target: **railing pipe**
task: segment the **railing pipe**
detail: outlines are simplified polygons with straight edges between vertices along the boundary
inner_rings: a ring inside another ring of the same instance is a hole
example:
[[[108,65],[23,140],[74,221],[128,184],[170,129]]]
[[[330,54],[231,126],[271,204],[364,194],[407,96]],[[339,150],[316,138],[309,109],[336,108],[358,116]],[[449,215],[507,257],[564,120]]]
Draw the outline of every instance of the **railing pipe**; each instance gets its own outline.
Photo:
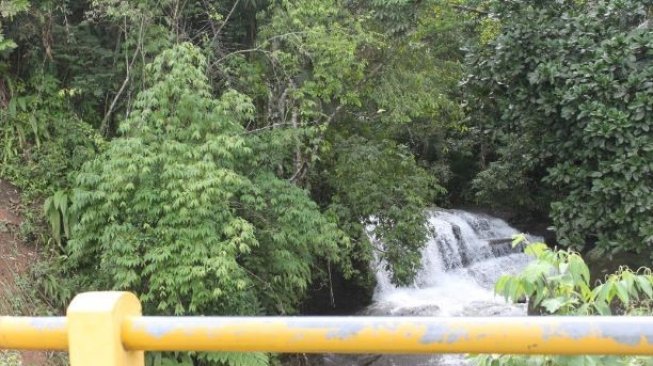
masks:
[[[40,350],[68,350],[67,325],[67,321],[65,317],[18,317],[0,316],[0,349],[17,349]]]
[[[653,355],[653,317],[490,317],[484,318],[452,317],[142,317],[140,303],[135,295],[125,292],[96,292],[77,295],[68,308],[66,317],[35,318],[31,317],[0,317],[0,349],[37,349],[68,350],[72,366],[92,365],[97,366],[144,366],[144,351],[202,351],[336,353],[465,353],[599,355]]]
[[[169,318],[165,317],[129,317],[124,320],[121,328],[123,344],[129,349],[148,350],[169,350],[208,351],[213,350],[246,352],[253,351],[275,352],[332,353],[488,353],[511,354],[598,354],[653,355],[653,317],[496,317],[492,318],[444,317],[196,317]]]

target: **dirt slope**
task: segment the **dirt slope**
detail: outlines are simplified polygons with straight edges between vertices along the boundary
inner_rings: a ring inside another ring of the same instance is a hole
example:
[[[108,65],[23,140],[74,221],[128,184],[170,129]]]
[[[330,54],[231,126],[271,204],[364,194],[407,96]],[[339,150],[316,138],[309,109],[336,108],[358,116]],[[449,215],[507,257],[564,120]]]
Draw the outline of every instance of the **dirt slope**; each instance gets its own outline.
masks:
[[[24,308],[30,305],[23,302],[24,296],[16,281],[20,281],[20,276],[28,273],[31,264],[38,260],[38,254],[34,248],[21,241],[18,234],[22,222],[20,192],[12,185],[0,178],[0,315],[24,315],[30,311]],[[0,364],[6,363],[10,365],[17,363],[26,366],[36,366],[47,365],[47,352],[23,352],[19,354],[3,352],[0,355]]]

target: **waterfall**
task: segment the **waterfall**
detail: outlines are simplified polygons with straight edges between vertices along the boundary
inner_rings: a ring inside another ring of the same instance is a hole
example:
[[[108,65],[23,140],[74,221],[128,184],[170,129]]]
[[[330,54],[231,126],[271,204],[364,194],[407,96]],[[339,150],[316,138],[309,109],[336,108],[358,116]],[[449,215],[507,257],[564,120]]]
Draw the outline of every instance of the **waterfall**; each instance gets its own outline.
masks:
[[[470,213],[458,210],[436,210],[429,213],[426,223],[429,235],[428,241],[422,251],[421,269],[418,273],[413,285],[409,287],[396,287],[391,283],[389,273],[384,270],[385,263],[379,261],[376,266],[377,286],[374,296],[374,303],[368,313],[391,314],[410,309],[415,313],[419,313],[419,307],[425,306],[430,309],[439,308],[437,315],[448,316],[464,315],[470,312],[470,303],[482,301],[493,305],[502,301],[494,296],[492,289],[495,282],[502,274],[513,274],[521,270],[528,263],[528,257],[519,251],[513,249],[510,241],[511,237],[519,232],[502,220],[487,215]],[[511,307],[506,305],[506,311],[512,312]]]
[[[501,298],[494,295],[493,288],[495,282],[502,274],[514,274],[522,270],[530,259],[517,248],[512,248],[510,238],[519,232],[500,219],[487,215],[457,210],[432,210],[427,215],[428,241],[422,250],[421,267],[412,286],[400,287],[393,285],[382,261],[375,263],[377,282],[372,304],[363,315],[448,316],[510,316],[527,314],[523,304],[508,304]],[[415,366],[438,365],[443,366],[468,365],[462,355],[407,356],[344,356],[328,355],[324,361],[325,365]],[[529,237],[529,241],[536,241],[542,238]]]

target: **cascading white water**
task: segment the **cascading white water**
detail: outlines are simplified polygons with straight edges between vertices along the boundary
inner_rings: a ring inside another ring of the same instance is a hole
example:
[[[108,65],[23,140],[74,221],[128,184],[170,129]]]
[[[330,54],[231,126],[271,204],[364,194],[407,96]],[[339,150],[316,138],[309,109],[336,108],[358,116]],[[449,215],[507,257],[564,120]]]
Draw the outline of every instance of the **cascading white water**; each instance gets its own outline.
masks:
[[[391,314],[398,309],[406,310],[417,307],[439,308],[437,315],[448,316],[457,316],[466,314],[470,303],[483,302],[506,304],[493,295],[492,286],[502,274],[518,272],[528,263],[528,256],[511,250],[509,241],[512,236],[520,233],[502,220],[487,215],[477,214],[456,210],[437,210],[430,213],[427,222],[429,237],[428,242],[422,251],[422,268],[418,273],[414,285],[410,287],[396,287],[391,283],[389,273],[383,269],[384,263],[377,263],[377,287],[375,291],[373,308],[389,309]],[[506,309],[515,310],[506,305]]]
[[[502,220],[486,215],[457,210],[433,210],[428,215],[427,226],[429,233],[428,241],[422,251],[422,267],[411,287],[397,287],[391,283],[390,276],[382,262],[376,264],[377,282],[372,305],[365,311],[365,315],[387,315],[488,316],[499,315],[506,316],[526,314],[525,306],[518,304],[508,304],[501,298],[494,295],[493,288],[495,282],[501,275],[518,273],[530,260],[525,254],[512,249],[509,239],[519,232]],[[463,356],[457,355],[439,356],[383,356],[353,357],[331,356],[325,358],[325,365],[413,366],[428,365],[468,365]],[[533,237],[529,240],[539,240]]]

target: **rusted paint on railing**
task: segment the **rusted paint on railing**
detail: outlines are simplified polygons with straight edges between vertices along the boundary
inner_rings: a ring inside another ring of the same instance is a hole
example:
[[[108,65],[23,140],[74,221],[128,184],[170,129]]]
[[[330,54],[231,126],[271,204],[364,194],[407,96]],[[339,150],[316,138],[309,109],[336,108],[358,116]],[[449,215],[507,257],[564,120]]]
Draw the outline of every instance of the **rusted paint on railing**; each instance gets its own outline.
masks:
[[[68,309],[67,317],[38,318],[34,317],[0,317],[0,349],[34,349],[69,350],[72,366],[144,366],[143,351],[205,351],[337,353],[484,353],[511,354],[558,354],[653,355],[653,317],[490,317],[484,318],[452,317],[144,317],[140,315],[140,303],[135,295],[123,292],[97,292],[78,295]]]
[[[155,317],[132,317],[123,320],[122,331],[123,344],[129,349],[157,350],[232,351],[302,352],[309,353],[492,353],[508,354],[608,354],[653,355],[653,317],[498,317],[494,318],[394,317],[195,317],[177,318]]]

